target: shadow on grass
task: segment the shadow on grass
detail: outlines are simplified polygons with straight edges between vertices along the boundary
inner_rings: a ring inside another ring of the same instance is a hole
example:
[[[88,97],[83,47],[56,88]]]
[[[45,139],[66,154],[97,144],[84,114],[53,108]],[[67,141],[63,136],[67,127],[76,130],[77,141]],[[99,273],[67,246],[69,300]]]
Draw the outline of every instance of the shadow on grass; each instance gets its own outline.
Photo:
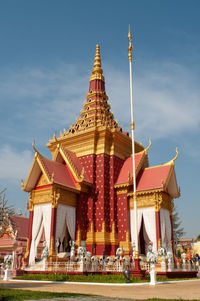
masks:
[[[42,292],[38,292],[26,290],[10,289],[4,288],[0,288],[0,299],[1,301],[14,300],[34,300],[41,299],[64,298],[70,298],[79,296],[80,297],[86,297],[90,295],[67,293],[62,293]]]

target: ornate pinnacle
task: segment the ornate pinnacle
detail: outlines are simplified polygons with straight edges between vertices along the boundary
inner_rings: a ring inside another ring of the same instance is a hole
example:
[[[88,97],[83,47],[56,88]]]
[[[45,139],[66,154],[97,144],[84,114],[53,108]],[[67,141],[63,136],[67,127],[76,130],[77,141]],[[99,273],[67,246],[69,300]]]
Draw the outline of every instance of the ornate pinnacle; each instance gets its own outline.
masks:
[[[128,53],[129,62],[132,62],[132,49],[133,51],[132,44],[132,36],[130,30],[130,24],[129,26],[128,38],[129,42]]]
[[[100,47],[98,43],[96,46],[96,52],[94,62],[94,67],[92,71],[92,76],[90,77],[90,81],[94,80],[95,79],[100,79],[104,81],[104,78],[102,74],[103,74],[103,71],[101,67],[101,62],[100,51]]]
[[[102,74],[103,72],[103,70],[101,68],[101,64],[100,51],[100,47],[98,43],[96,46],[96,52],[94,62],[94,67],[92,71],[93,74],[97,74],[95,73]]]

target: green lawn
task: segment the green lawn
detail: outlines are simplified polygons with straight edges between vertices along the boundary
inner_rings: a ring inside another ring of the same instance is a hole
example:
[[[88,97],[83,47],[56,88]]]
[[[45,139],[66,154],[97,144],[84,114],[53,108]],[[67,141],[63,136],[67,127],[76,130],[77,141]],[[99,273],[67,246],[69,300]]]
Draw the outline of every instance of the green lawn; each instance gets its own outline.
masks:
[[[86,295],[77,294],[67,293],[58,293],[44,292],[40,292],[25,290],[12,289],[0,288],[0,300],[4,301],[11,300],[27,300],[46,299],[59,298],[79,296],[88,296]]]
[[[87,297],[90,301],[92,299],[89,299],[96,296],[79,294],[65,293],[61,293],[41,292],[37,292],[33,291],[25,290],[12,289],[0,288],[0,300],[2,301],[15,300],[13,301],[24,300],[37,300],[42,299],[63,298],[67,298],[80,297],[80,301],[82,296],[84,300],[86,300]],[[161,299],[154,298],[150,299],[146,299],[145,301],[171,301],[175,300],[176,301],[180,301],[180,299],[169,299],[171,300],[165,299]],[[99,297],[99,300],[104,300],[104,297]],[[114,301],[116,299],[114,298],[109,298],[109,299]],[[181,299],[181,301],[186,301],[188,300]],[[198,301],[196,300],[189,300],[192,301]]]
[[[126,283],[125,277],[121,274],[110,274],[106,275],[102,274],[97,274],[79,275],[75,275],[59,274],[53,273],[55,274],[25,274],[21,277],[16,278],[18,279],[25,280],[33,280],[54,281],[58,281],[79,282],[89,282],[108,283]],[[184,280],[188,280],[193,278],[186,278],[182,279],[178,278],[173,278],[171,279],[157,276],[157,281],[167,281]],[[146,282],[150,281],[149,275],[142,280],[140,280],[132,276],[131,277],[131,283]],[[196,279],[198,278],[194,278],[192,279]]]
[[[16,278],[18,279],[25,280],[33,280],[54,281],[61,281],[82,282],[89,282],[108,283],[126,283],[125,277],[121,274],[113,274],[107,275],[99,274],[79,275],[75,275],[59,274],[53,273],[55,274],[25,274],[21,277]],[[131,282],[135,283],[138,282],[144,282],[149,281],[149,277],[148,277],[144,280],[140,280],[134,277],[131,277]]]

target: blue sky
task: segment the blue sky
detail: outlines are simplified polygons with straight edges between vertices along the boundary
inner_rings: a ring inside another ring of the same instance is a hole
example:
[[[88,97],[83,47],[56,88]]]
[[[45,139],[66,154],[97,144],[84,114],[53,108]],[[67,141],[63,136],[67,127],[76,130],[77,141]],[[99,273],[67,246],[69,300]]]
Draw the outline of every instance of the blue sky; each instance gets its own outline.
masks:
[[[149,152],[149,159],[151,166],[164,163],[174,158],[176,145],[180,153],[176,163],[176,172],[178,184],[181,188],[181,197],[175,200],[187,237],[195,237],[200,233],[199,220],[200,205],[199,188],[200,152],[200,87],[199,83],[200,73],[200,21],[199,17],[200,5],[199,0],[183,1],[130,0],[122,1],[113,0],[107,1],[69,1],[57,0],[12,1],[0,1],[0,120],[0,190],[8,186],[7,199],[18,208],[25,208],[29,196],[20,190],[20,179],[25,179],[34,155],[31,144],[35,136],[37,148],[44,156],[51,157],[45,146],[54,133],[67,128],[78,116],[88,90],[89,78],[92,69],[96,43],[100,43],[103,70],[106,81],[106,88],[112,111],[125,130],[129,130],[130,118],[129,91],[129,68],[127,54],[128,41],[127,34],[129,23],[134,34],[134,110],[136,129],[136,140],[147,146],[149,136],[152,140],[152,146]]]

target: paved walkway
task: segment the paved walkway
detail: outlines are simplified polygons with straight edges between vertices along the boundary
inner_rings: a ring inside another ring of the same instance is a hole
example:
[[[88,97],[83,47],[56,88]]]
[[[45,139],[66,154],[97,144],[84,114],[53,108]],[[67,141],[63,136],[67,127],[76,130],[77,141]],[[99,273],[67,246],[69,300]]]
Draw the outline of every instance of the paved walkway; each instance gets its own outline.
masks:
[[[9,281],[9,282],[1,280],[0,283],[0,288],[6,287],[7,288],[14,288],[39,291],[57,292],[74,293],[94,295],[98,296],[102,296],[105,298],[92,298],[92,300],[109,300],[109,297],[116,298],[124,300],[157,298],[166,299],[193,299],[200,300],[200,280],[187,281],[181,282],[174,282],[159,284],[155,286],[145,285],[140,285],[126,284],[122,285],[114,284],[99,284],[73,283],[45,283],[20,281]],[[81,299],[76,297],[77,298],[70,298],[69,300],[84,300],[84,298]],[[88,296],[85,300],[89,300]],[[68,299],[59,299],[62,300],[68,300]]]

